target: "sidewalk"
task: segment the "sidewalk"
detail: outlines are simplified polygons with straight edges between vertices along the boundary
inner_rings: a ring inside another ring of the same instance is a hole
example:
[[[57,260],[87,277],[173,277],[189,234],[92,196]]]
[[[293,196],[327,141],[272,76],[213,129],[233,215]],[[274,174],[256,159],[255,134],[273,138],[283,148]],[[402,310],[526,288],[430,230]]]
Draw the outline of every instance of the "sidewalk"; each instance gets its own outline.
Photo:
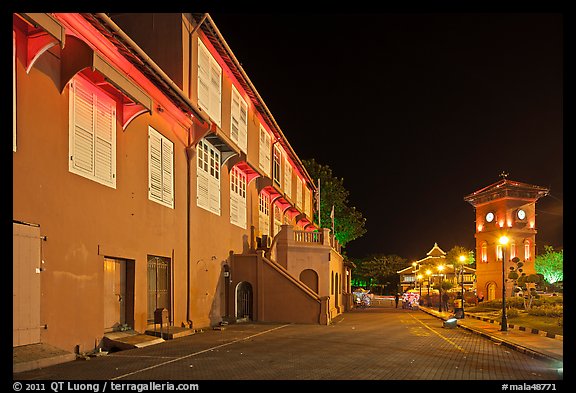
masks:
[[[497,321],[491,321],[484,319],[479,319],[471,314],[465,312],[465,318],[457,320],[457,325],[462,328],[485,337],[521,352],[540,358],[550,359],[563,362],[563,336],[556,336],[552,338],[538,332],[532,333],[531,330],[509,324],[506,333],[500,330],[501,324]],[[449,312],[439,312],[437,309],[421,306],[420,310],[444,320],[449,319],[453,314]]]

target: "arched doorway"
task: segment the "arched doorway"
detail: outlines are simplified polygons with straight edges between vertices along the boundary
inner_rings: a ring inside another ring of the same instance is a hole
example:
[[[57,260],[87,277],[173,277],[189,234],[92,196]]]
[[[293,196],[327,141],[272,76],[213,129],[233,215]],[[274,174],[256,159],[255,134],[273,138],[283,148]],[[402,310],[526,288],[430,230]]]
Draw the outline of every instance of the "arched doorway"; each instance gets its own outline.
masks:
[[[493,282],[489,282],[487,285],[487,299],[488,301],[493,300],[496,298],[496,284]]]
[[[251,283],[244,281],[238,284],[236,288],[236,318],[249,318],[251,321],[253,318],[253,309],[252,305],[253,299],[253,293]]]
[[[312,269],[305,269],[300,273],[299,280],[315,292],[318,293],[318,274]]]
[[[339,275],[337,272],[335,275],[335,306],[338,307],[339,307],[339,290],[340,288]]]

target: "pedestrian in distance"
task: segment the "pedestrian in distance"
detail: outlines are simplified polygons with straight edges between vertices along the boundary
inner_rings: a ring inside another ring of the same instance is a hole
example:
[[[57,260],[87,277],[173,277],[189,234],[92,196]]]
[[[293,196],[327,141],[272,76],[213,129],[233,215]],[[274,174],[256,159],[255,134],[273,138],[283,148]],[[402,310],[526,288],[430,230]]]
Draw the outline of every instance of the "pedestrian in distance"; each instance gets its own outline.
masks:
[[[398,292],[395,296],[395,305],[396,309],[398,307],[399,299],[399,295]]]
[[[448,308],[449,296],[445,291],[444,294],[442,296],[442,308],[444,311],[448,311]]]

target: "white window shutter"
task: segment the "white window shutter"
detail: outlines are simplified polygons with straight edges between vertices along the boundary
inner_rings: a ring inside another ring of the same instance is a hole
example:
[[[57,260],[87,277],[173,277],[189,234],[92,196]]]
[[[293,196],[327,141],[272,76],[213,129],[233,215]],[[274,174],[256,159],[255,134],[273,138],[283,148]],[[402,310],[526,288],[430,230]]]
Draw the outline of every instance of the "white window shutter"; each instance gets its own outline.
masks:
[[[197,206],[205,209],[220,216],[220,152],[205,140],[201,140],[198,144],[197,149]]]
[[[209,179],[209,210],[216,214],[220,216],[220,180],[210,176]]]
[[[239,199],[240,199],[236,193],[232,192],[231,191],[230,198],[230,221],[231,223],[239,226],[240,225],[239,214]]]
[[[221,91],[222,69],[215,60],[211,59],[210,72],[210,111],[213,115],[213,118],[218,126],[221,127]]]
[[[163,137],[162,144],[162,199],[165,204],[173,208],[174,206],[174,195],[173,172],[173,143],[167,139]]]
[[[115,166],[115,139],[114,137],[116,129],[115,112],[115,104],[109,99],[102,97],[95,97],[96,105],[95,150],[95,176],[104,182],[115,186],[116,182]]]
[[[160,203],[170,208],[174,208],[173,181],[173,142],[168,139],[158,132],[153,128],[149,126],[149,199]]]
[[[199,40],[198,51],[198,102],[200,107],[204,110],[209,113],[210,96],[209,92],[210,80],[210,56],[207,50],[203,44]]]
[[[70,133],[69,150],[70,156],[69,171],[116,189],[116,102],[106,94],[81,77],[75,77],[70,86]]]
[[[298,176],[296,179],[296,206],[297,206],[302,209],[304,208],[303,204],[302,203],[302,178],[301,180]]]
[[[240,111],[240,96],[234,87],[232,89],[231,116],[231,122],[230,137],[235,143],[239,145]]]
[[[285,162],[284,179],[284,191],[289,198],[291,198],[292,178],[292,167],[289,161],[286,158]]]
[[[266,130],[261,126],[260,129],[259,157],[259,167],[263,170],[266,175],[270,176],[271,164],[271,143],[270,136]]]
[[[203,169],[197,168],[197,204],[198,206],[209,210],[209,176]]]
[[[88,175],[92,175],[94,171],[94,122],[93,99],[92,95],[79,80],[74,80],[71,86],[71,105],[70,110],[73,116],[72,125],[73,128],[71,136],[71,158],[70,169],[76,172],[82,172]]]
[[[247,146],[248,144],[248,132],[247,128],[248,107],[246,103],[241,98],[240,103],[240,111],[239,134],[239,146],[242,151],[246,153],[248,152]]]
[[[162,200],[162,149],[161,151],[162,142],[160,137],[157,133],[153,132],[149,128],[149,198],[153,200],[160,201]]]
[[[239,215],[239,224],[242,228],[246,229],[247,223],[246,225],[247,219],[246,221],[247,215],[247,208],[246,199],[245,197],[243,198],[239,198],[239,203],[238,207]]]

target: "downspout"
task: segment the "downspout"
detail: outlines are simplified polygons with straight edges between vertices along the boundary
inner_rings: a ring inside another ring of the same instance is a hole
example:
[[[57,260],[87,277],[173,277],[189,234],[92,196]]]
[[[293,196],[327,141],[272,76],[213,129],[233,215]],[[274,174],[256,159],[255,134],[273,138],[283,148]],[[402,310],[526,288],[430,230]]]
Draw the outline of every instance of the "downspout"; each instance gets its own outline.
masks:
[[[191,135],[193,131],[191,127],[188,133],[187,138],[186,154],[187,170],[186,200],[187,206],[186,234],[187,238],[186,242],[187,246],[187,292],[186,296],[187,300],[186,313],[186,322],[189,328],[192,328],[192,323],[190,315],[191,301],[191,286],[190,282],[191,278],[191,268],[190,264],[191,260],[191,243],[190,239],[191,235],[191,228],[190,224],[191,220],[191,176],[190,172],[191,168],[191,161],[194,157],[194,153],[192,145],[192,139]],[[192,36],[206,18],[207,14],[206,13],[201,21],[189,34],[189,62],[188,98],[192,96]],[[212,123],[208,122],[210,129]]]
[[[192,126],[188,133],[186,151],[187,174],[186,179],[187,179],[186,190],[186,207],[187,211],[186,228],[186,238],[187,268],[187,283],[186,296],[187,300],[186,311],[186,322],[189,328],[192,329],[192,322],[190,318],[191,289],[190,280],[191,279],[190,262],[191,255],[190,250],[190,241],[191,231],[190,226],[191,216],[190,212],[191,204],[190,200],[191,196],[190,188],[191,186],[191,178],[190,171],[191,167],[190,162],[192,159],[193,154],[191,144],[191,138]]]

